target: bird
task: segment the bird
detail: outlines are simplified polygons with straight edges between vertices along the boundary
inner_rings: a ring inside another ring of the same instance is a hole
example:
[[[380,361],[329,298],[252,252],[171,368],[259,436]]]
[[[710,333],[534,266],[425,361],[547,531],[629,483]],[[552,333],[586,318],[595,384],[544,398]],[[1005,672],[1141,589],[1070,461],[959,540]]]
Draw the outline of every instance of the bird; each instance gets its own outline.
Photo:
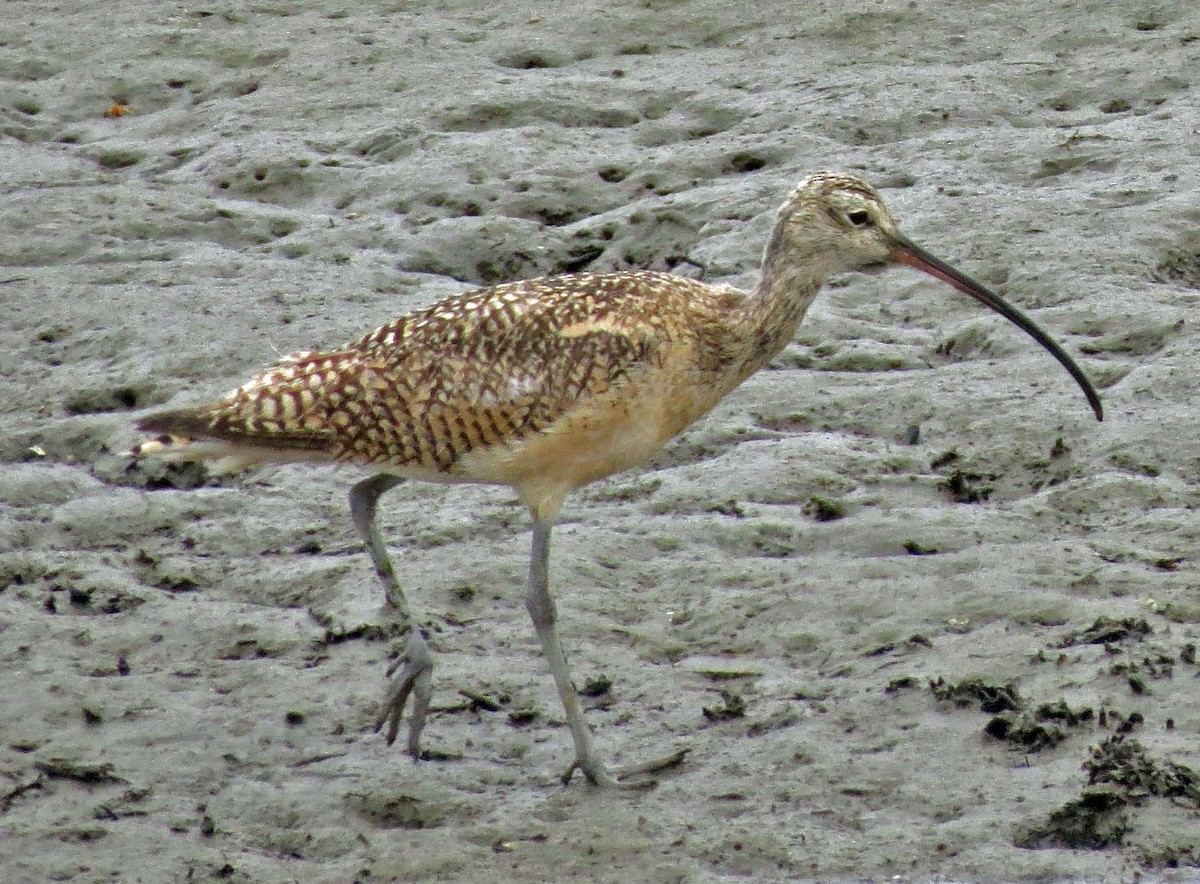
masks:
[[[562,646],[549,577],[551,529],[568,495],[579,487],[641,464],[771,360],[790,342],[822,285],[834,274],[906,265],[931,275],[1010,320],[1054,356],[1080,386],[1098,421],[1103,419],[1102,401],[1085,373],[1043,329],[1001,297],[906,238],[876,189],[857,176],[825,171],[805,176],[781,205],[763,255],[758,283],[749,291],[663,272],[632,270],[539,277],[467,291],[401,317],[337,349],[293,353],[212,403],[150,413],[136,422],[147,438],[128,451],[133,457],[213,461],[220,470],[273,462],[353,464],[378,471],[350,489],[350,511],[392,608],[408,627],[375,728],[392,744],[411,696],[407,750],[416,759],[432,693],[432,654],[401,589],[376,522],[378,500],[404,479],[497,484],[513,488],[531,515],[532,541],[525,603],[565,712],[575,751],[563,782],[577,769],[595,786],[631,786],[643,775],[681,762],[686,749],[611,772],[595,748]]]

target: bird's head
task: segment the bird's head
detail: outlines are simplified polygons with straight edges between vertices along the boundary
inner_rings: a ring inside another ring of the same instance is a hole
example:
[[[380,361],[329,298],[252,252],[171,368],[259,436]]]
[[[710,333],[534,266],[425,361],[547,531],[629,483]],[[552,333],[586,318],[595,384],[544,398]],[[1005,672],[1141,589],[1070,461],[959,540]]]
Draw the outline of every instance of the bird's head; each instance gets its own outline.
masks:
[[[874,272],[900,263],[928,273],[1004,316],[1034,338],[1066,368],[1084,392],[1098,420],[1103,418],[1099,397],[1081,369],[1052,338],[1023,313],[973,279],[925,251],[901,233],[896,222],[877,191],[861,179],[843,173],[820,171],[804,178],[783,204],[764,261],[764,285],[793,286],[810,297],[829,275],[847,271]]]
[[[778,245],[788,250],[795,249],[817,257],[832,272],[855,270],[870,272],[880,270],[892,262],[896,244],[897,224],[877,191],[861,179],[838,172],[817,172],[803,179],[780,209],[775,235]]]

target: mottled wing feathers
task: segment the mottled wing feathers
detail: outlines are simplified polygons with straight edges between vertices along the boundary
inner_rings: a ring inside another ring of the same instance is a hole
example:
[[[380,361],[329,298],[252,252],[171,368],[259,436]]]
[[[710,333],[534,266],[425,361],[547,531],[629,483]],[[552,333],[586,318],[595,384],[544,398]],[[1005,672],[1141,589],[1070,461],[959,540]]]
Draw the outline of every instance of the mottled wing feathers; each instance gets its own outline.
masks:
[[[405,317],[347,347],[377,371],[393,391],[386,428],[379,434],[350,432],[339,439],[339,459],[412,464],[444,472],[471,450],[520,439],[547,428],[583,399],[604,392],[647,365],[663,336],[640,315],[639,304],[644,297],[635,274],[585,275],[526,281],[466,293]]]
[[[468,292],[403,317],[334,352],[296,354],[270,368],[210,406],[152,416],[141,422],[145,430],[198,438],[214,438],[271,449],[320,450],[335,460],[417,467],[442,473],[452,472],[457,461],[472,450],[519,439],[550,427],[582,400],[608,391],[657,362],[660,350],[677,332],[663,314],[664,298],[705,295],[708,286],[664,274],[639,271],[604,275],[583,274],[525,281]]]

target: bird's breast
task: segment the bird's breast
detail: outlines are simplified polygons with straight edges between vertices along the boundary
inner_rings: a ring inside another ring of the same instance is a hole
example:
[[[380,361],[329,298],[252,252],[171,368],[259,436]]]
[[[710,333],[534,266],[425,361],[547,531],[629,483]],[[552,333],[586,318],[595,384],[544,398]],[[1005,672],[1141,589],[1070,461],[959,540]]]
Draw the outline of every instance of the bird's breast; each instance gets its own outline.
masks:
[[[658,371],[585,400],[549,426],[527,437],[472,451],[457,462],[455,470],[469,480],[513,485],[539,518],[552,518],[567,494],[581,486],[645,462],[667,442],[718,402],[705,388],[667,382]]]

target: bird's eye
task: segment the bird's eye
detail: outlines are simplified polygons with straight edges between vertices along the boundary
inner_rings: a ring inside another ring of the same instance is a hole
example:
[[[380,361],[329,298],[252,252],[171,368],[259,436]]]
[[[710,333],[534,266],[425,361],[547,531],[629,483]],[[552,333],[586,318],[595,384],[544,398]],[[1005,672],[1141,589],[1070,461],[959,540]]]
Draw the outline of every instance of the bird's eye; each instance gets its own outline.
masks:
[[[853,225],[857,227],[862,227],[867,225],[870,221],[870,216],[868,212],[860,209],[851,211],[846,213],[847,220]]]

